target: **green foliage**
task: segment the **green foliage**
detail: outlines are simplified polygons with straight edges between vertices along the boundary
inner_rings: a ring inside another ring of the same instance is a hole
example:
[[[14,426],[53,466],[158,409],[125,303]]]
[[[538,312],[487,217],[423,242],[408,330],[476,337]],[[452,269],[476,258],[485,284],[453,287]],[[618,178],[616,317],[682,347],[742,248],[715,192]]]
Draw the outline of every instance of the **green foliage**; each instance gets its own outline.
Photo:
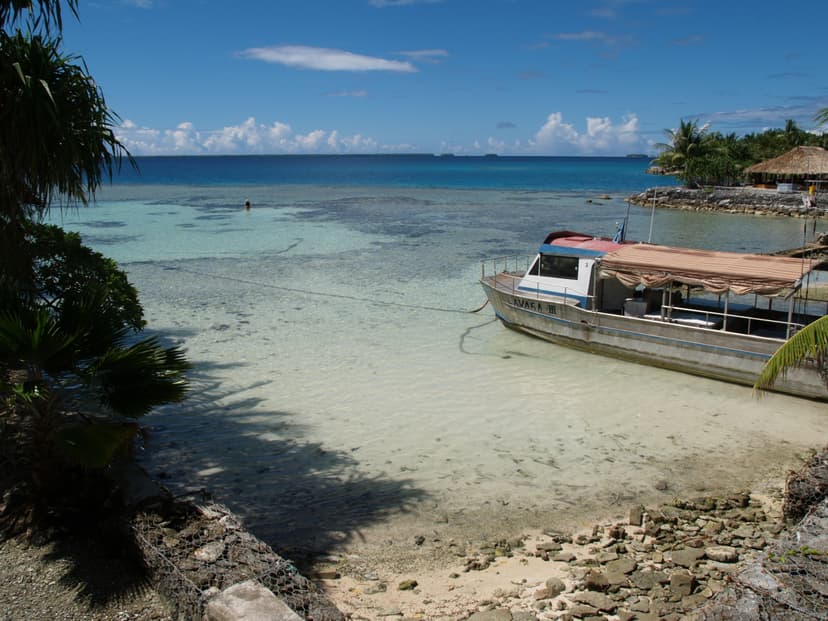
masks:
[[[62,13],[60,0],[14,0],[0,0],[0,27],[4,28],[17,20],[24,14],[29,15],[30,30],[37,30],[42,26],[47,32],[52,26],[56,26],[59,31],[62,27]],[[72,13],[77,17],[77,8],[78,0],[64,0]]]
[[[819,126],[823,125],[828,124],[828,107],[819,110],[815,116],[814,120],[818,123]]]
[[[131,418],[145,414],[156,405],[183,400],[187,391],[186,371],[189,366],[178,348],[162,348],[154,337],[129,345],[124,340],[124,333],[115,333],[107,351],[99,356],[90,356],[86,347],[88,326],[77,325],[73,333],[66,333],[58,318],[44,306],[19,313],[9,312],[0,315],[0,357],[10,368],[26,370],[24,375],[19,374],[6,394],[6,406],[24,418],[32,413],[48,423],[35,426],[26,441],[43,453],[42,444],[55,444],[55,449],[75,458],[86,467],[106,465],[101,459],[105,456],[112,457],[140,430]],[[86,412],[79,422],[71,410],[81,404]],[[97,408],[90,400],[90,396],[97,399]]]
[[[669,142],[656,145],[661,151],[655,160],[656,164],[675,175],[689,187],[696,187],[700,185],[733,185],[744,181],[744,169],[759,162],[779,156],[797,146],[815,146],[828,147],[828,136],[805,131],[799,128],[793,120],[787,120],[784,129],[772,129],[756,134],[751,133],[738,138],[734,133],[726,135],[709,131],[707,126],[698,127],[698,122],[681,120],[678,129],[665,131]],[[828,107],[816,118],[818,122],[828,122]]]
[[[821,362],[828,350],[828,314],[807,325],[795,334],[778,349],[765,365],[754,385],[755,390],[764,390],[770,388],[780,375],[784,376],[790,368],[797,367],[810,358]]]
[[[50,498],[71,496],[64,481],[70,480],[80,487],[93,480],[86,468],[103,469],[127,449],[140,429],[135,419],[160,404],[183,400],[187,390],[187,363],[180,349],[162,347],[156,338],[134,340],[145,324],[137,292],[114,262],[82,245],[79,235],[37,223],[49,209],[85,206],[126,157],[133,166],[134,161],[112,131],[117,121],[81,58],[61,51],[62,5],[77,16],[78,0],[0,0],[0,497],[0,523],[5,515],[8,479],[51,513]]]
[[[30,36],[19,31],[12,33],[0,32],[0,133],[0,213],[7,221],[42,212],[56,200],[66,206],[86,204],[104,179],[109,178],[123,155],[129,155],[110,129],[118,120],[108,109],[102,94],[80,58],[61,53],[58,40],[39,35]]]
[[[81,321],[89,322],[92,335],[102,333],[105,342],[114,329],[128,328],[136,332],[144,327],[143,311],[139,302],[137,291],[114,260],[108,258],[82,244],[79,234],[65,231],[57,226],[30,223],[25,225],[26,234],[23,243],[23,251],[31,262],[33,278],[26,299],[54,310],[61,318],[61,324],[65,329]]]
[[[139,342],[129,347],[113,347],[86,369],[87,384],[99,388],[102,403],[111,409],[127,416],[140,416],[146,414],[152,407],[181,400],[186,393],[187,383],[184,372],[190,367],[182,353],[178,348],[162,349],[154,337]]]
[[[102,94],[79,57],[61,53],[60,39],[50,34],[50,26],[61,24],[60,2],[49,0],[35,2],[0,0],[0,100],[0,267],[0,286],[7,280],[11,286],[26,286],[31,277],[30,258],[22,252],[25,224],[55,205],[62,207],[85,205],[92,199],[97,188],[119,168],[123,157],[134,165],[132,158],[115,136],[112,128],[119,120],[108,108]],[[28,14],[31,21],[25,30],[11,27],[21,14]],[[74,14],[78,4],[73,0],[67,3]]]

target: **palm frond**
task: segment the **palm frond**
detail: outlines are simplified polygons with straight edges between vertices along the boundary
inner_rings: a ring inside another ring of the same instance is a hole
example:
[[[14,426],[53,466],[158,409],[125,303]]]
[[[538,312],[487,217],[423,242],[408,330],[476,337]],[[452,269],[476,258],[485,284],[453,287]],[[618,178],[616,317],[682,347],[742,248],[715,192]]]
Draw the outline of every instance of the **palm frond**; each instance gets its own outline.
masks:
[[[135,417],[148,413],[154,406],[184,400],[189,386],[185,373],[190,366],[179,348],[162,348],[155,338],[148,338],[128,347],[116,347],[109,350],[87,368],[85,376],[88,383],[99,389],[102,403],[121,415]]]
[[[789,369],[800,365],[809,358],[815,358],[828,351],[828,314],[806,326],[794,335],[775,352],[765,365],[754,385],[755,390],[764,390],[770,388],[780,375],[784,376]]]
[[[22,364],[30,368],[37,368],[49,373],[60,373],[68,370],[72,367],[74,358],[74,349],[77,339],[76,335],[63,331],[50,314],[44,308],[32,312],[25,318],[17,313],[10,312],[0,313],[0,358]]]

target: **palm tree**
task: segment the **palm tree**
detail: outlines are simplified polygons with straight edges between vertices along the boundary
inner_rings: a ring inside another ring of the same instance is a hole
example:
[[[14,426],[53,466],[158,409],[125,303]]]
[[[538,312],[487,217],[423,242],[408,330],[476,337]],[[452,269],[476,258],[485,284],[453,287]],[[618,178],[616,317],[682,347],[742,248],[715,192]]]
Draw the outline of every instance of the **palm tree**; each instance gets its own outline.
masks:
[[[820,109],[815,116],[815,121],[820,125],[828,124],[828,107]]]
[[[771,388],[778,377],[785,374],[789,369],[798,366],[808,359],[816,359],[820,364],[828,351],[828,314],[807,325],[794,335],[775,352],[765,365],[754,385],[754,389],[763,390]]]
[[[666,169],[676,171],[677,176],[683,179],[688,186],[695,185],[692,168],[694,161],[703,155],[706,146],[705,137],[708,128],[707,124],[699,128],[697,120],[688,121],[680,120],[679,128],[664,130],[669,142],[657,144],[656,147],[663,150],[655,160]]]
[[[18,31],[12,34],[0,33],[0,246],[0,285],[25,286],[28,278],[27,259],[19,253],[23,230],[22,223],[41,214],[55,204],[61,207],[87,204],[103,180],[111,175],[123,156],[130,157],[111,130],[116,118],[108,109],[102,95],[78,58],[61,54],[56,40],[38,35],[28,36]]]

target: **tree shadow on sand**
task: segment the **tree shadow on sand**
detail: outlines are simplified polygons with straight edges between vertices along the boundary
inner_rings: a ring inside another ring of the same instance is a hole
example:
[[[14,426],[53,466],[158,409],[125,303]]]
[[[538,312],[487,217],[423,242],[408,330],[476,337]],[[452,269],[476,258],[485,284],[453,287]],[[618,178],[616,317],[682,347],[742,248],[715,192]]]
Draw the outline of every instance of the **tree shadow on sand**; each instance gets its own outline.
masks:
[[[205,496],[230,508],[253,534],[301,565],[360,536],[360,531],[397,513],[408,511],[427,498],[426,492],[415,487],[410,480],[367,474],[361,471],[359,462],[349,453],[329,450],[319,443],[304,440],[307,431],[296,414],[283,411],[268,411],[261,407],[262,400],[249,393],[271,381],[257,381],[231,390],[215,377],[220,370],[235,366],[196,362],[191,373],[192,393],[185,403],[167,407],[144,420],[149,432],[142,464],[177,496]]]

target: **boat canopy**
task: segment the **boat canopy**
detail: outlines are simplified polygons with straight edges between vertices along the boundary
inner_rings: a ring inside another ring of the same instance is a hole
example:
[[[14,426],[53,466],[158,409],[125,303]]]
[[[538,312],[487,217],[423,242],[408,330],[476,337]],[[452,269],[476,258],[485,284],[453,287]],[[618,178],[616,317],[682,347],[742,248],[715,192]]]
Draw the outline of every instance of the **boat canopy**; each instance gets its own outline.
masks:
[[[623,245],[600,259],[600,278],[616,278],[630,288],[639,285],[652,288],[664,287],[676,282],[692,286],[699,286],[715,293],[731,292],[738,295],[753,293],[768,296],[788,295],[800,286],[802,278],[820,263],[809,259],[679,248],[646,244]]]

